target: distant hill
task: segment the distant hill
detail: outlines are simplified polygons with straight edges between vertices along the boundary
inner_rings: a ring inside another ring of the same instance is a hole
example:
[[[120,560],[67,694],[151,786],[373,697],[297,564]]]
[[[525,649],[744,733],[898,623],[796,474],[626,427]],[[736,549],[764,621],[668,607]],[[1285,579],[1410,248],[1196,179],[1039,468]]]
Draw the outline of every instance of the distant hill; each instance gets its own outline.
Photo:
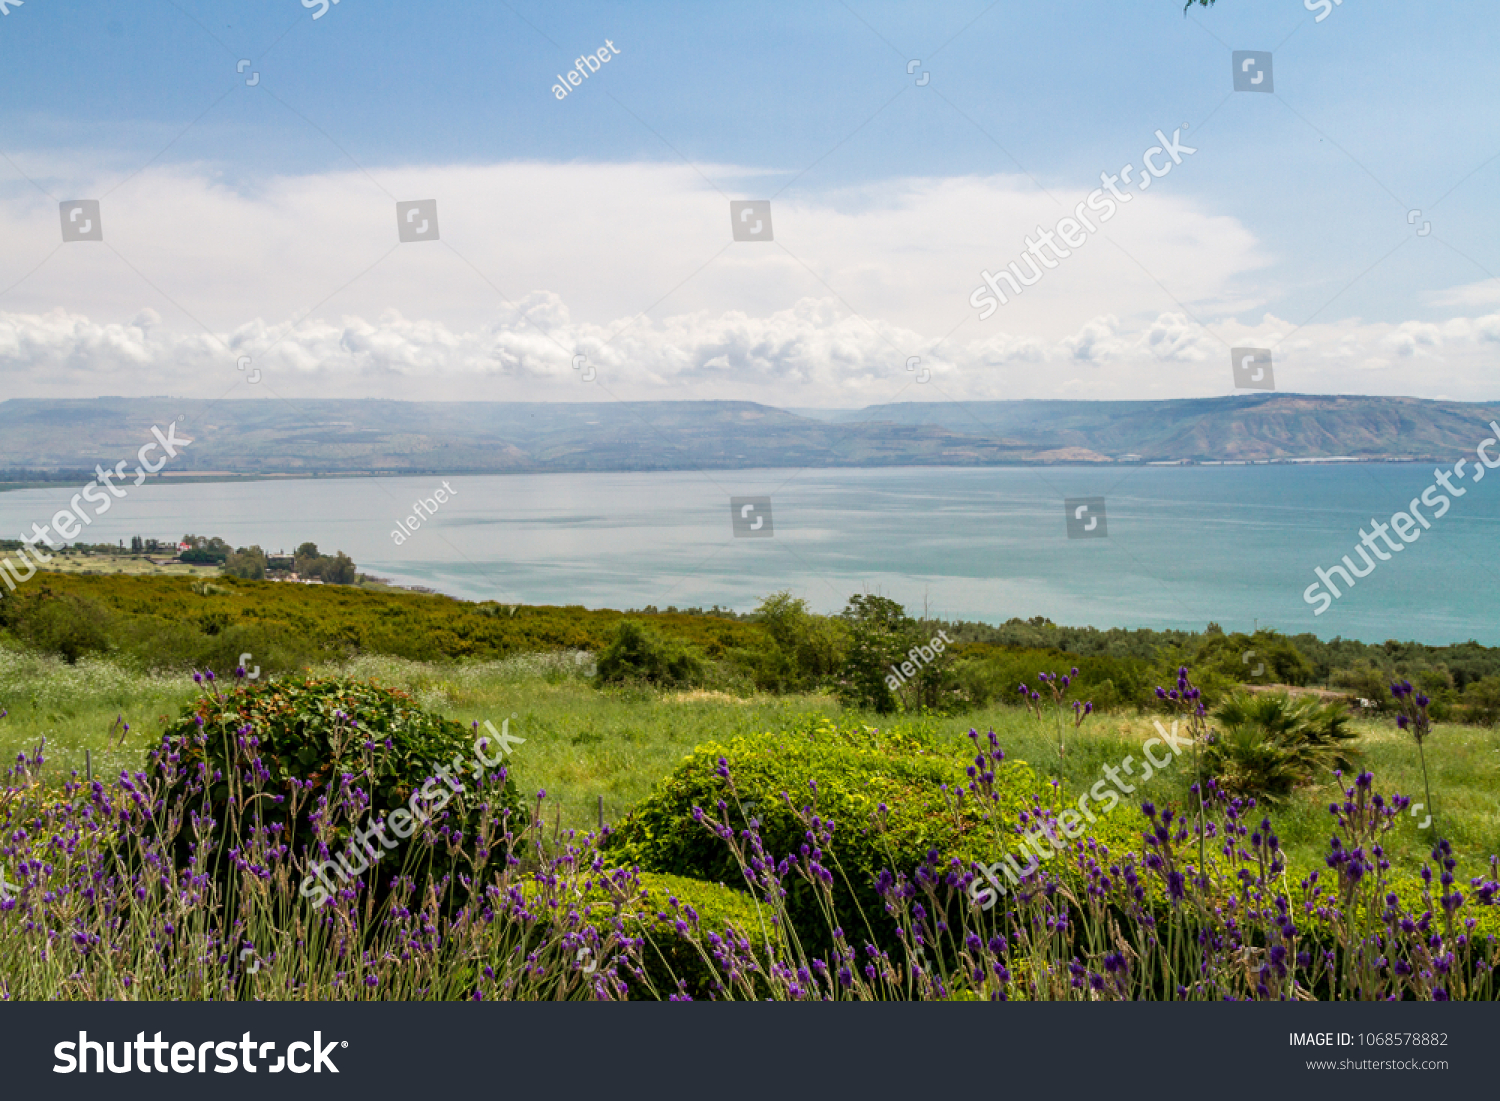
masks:
[[[582,403],[401,402],[370,399],[339,400],[11,399],[0,403],[0,480],[24,472],[87,470],[134,454],[155,426],[180,417],[179,433],[194,442],[167,470],[172,473],[479,473],[646,470],[713,468],[1293,460],[1331,458],[1450,460],[1473,450],[1500,406],[1404,398],[1257,394],[1219,398],[1123,402],[1031,401],[892,404],[856,410],[804,410],[802,414],[748,402],[628,402]]]
[[[836,421],[873,420],[905,425],[935,425],[960,433],[1024,442],[1035,453],[1074,449],[1091,451],[1103,459],[1134,453],[1147,461],[1208,460],[1248,461],[1323,458],[1343,456],[1370,459],[1401,458],[1441,459],[1472,451],[1488,422],[1500,413],[1500,403],[1465,403],[1400,397],[1320,396],[1277,393],[1201,399],[1104,402],[1045,400],[955,403],[902,403],[837,414]]]

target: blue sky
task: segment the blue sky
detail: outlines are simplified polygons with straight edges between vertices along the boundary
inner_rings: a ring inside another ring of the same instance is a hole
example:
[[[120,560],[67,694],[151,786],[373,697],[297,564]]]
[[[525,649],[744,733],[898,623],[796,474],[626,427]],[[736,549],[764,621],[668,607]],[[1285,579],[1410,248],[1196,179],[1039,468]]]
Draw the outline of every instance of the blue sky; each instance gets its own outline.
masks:
[[[1184,16],[1177,0],[1120,3],[420,4],[343,0],[318,19],[299,2],[25,0],[0,21],[0,388],[13,394],[210,393],[241,382],[235,359],[252,354],[280,393],[341,395],[581,399],[570,357],[582,348],[617,397],[738,397],[803,406],[951,397],[1147,397],[1230,393],[1229,346],[1274,346],[1281,389],[1491,399],[1500,328],[1500,239],[1491,196],[1500,178],[1493,53],[1500,13],[1492,4],[1344,0],[1319,23],[1301,0],[1226,0]],[[1051,225],[1120,167],[1181,125],[1195,152],[1040,285],[982,322],[967,301],[982,272],[1018,258],[1033,224]],[[392,249],[391,201],[437,197],[444,242]],[[56,201],[102,195],[106,245],[58,245]],[[774,196],[776,243],[730,244],[726,200]],[[1275,94],[1232,93],[1230,52],[1273,50]],[[559,103],[550,89],[580,55],[612,41],[620,55]],[[934,369],[931,387],[915,391],[901,365],[916,354]]]

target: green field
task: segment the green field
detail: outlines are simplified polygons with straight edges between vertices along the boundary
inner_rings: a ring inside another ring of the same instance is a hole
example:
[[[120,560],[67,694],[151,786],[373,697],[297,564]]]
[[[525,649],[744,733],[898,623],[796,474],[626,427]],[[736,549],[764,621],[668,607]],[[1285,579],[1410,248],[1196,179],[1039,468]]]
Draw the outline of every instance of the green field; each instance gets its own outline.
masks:
[[[510,720],[512,731],[527,739],[512,761],[524,792],[546,791],[546,821],[581,829],[596,826],[601,796],[606,821],[617,822],[696,746],[745,734],[789,729],[809,713],[837,716],[884,730],[894,717],[846,710],[824,693],[737,696],[715,691],[593,687],[584,675],[580,652],[559,652],[472,663],[422,663],[387,657],[365,657],[315,670],[369,679],[410,691],[423,706],[465,723]],[[0,724],[0,751],[10,759],[46,740],[47,782],[58,783],[74,768],[82,773],[90,749],[96,777],[139,768],[162,729],[198,692],[188,675],[139,674],[107,660],[84,658],[77,664],[0,648],[0,707],[11,712]],[[1462,856],[1462,867],[1477,875],[1490,854],[1500,852],[1500,730],[1439,723],[1426,744],[1440,826]],[[928,720],[948,737],[956,757],[968,756],[967,730],[995,730],[1008,756],[1026,761],[1049,780],[1058,775],[1055,727],[1006,704]],[[1124,710],[1093,716],[1067,741],[1061,777],[1073,796],[1103,777],[1101,767],[1141,756],[1140,745],[1153,734],[1153,719]],[[1331,772],[1270,812],[1296,871],[1319,869],[1330,832],[1327,806],[1341,790]],[[1358,764],[1374,772],[1380,790],[1424,798],[1416,745],[1387,718],[1356,722]],[[1388,849],[1395,868],[1414,872],[1430,848],[1432,836],[1408,816],[1389,837]],[[1184,756],[1170,772],[1151,779],[1138,793],[1160,805],[1190,806],[1191,766]],[[1139,816],[1122,804],[1114,814]],[[131,725],[122,737],[117,722]]]
[[[126,553],[110,554],[87,552],[64,548],[50,552],[51,561],[47,563],[47,572],[70,574],[114,574],[132,576],[217,577],[220,571],[216,566],[191,564],[173,561],[167,562],[152,561],[147,555]],[[0,550],[0,565],[7,565],[24,575],[31,564],[18,562],[15,553]]]

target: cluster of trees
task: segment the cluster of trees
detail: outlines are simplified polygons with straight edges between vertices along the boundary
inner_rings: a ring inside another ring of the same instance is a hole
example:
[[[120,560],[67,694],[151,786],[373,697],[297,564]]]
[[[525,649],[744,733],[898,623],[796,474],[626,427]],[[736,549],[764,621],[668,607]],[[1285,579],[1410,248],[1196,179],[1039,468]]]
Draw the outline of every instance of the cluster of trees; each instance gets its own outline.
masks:
[[[331,556],[322,554],[315,543],[305,542],[298,547],[292,556],[282,557],[271,556],[258,545],[233,549],[220,538],[205,539],[190,535],[182,540],[193,548],[181,555],[181,561],[220,565],[225,575],[250,580],[264,580],[275,574],[294,574],[301,579],[317,579],[327,584],[352,585],[358,581],[357,565],[341,550]]]
[[[1051,649],[1087,657],[1139,658],[1149,662],[1170,649],[1198,660],[1215,660],[1227,667],[1241,663],[1241,655],[1255,639],[1263,643],[1256,661],[1265,661],[1268,648],[1275,652],[1274,669],[1282,684],[1315,685],[1332,688],[1369,687],[1381,679],[1400,676],[1463,692],[1470,683],[1500,675],[1500,648],[1467,641],[1442,647],[1420,642],[1361,642],[1355,639],[1321,639],[1314,634],[1279,634],[1273,630],[1229,634],[1214,621],[1201,631],[1082,627],[1062,627],[1041,615],[1028,619],[1012,619],[999,625],[960,621],[941,624],[959,641],[1031,649]]]
[[[721,670],[716,670],[688,645],[669,638],[641,620],[626,618],[618,626],[614,637],[597,662],[602,683],[646,682],[662,685],[686,685],[747,680],[763,691],[790,692],[829,688],[848,704],[887,713],[899,710],[936,709],[961,698],[950,653],[934,652],[933,639],[940,629],[930,621],[913,619],[899,603],[878,595],[856,594],[837,617],[811,613],[806,602],[784,591],[767,596],[749,619],[762,629],[755,645],[727,649]]]
[[[805,601],[780,591],[764,599],[748,620],[759,630],[748,645],[730,646],[715,660],[639,619],[625,618],[597,663],[601,683],[649,683],[663,686],[752,687],[769,692],[830,691],[847,705],[882,713],[956,710],[1015,699],[1020,682],[1036,683],[1037,672],[1080,665],[1074,692],[1102,707],[1133,703],[1155,705],[1154,686],[1175,680],[1175,667],[1166,661],[1063,654],[1054,649],[1005,647],[955,638],[951,623],[910,615],[899,602],[876,594],[855,594],[837,616],[813,614]]]
[[[253,545],[246,548],[240,548],[229,555],[223,564],[223,571],[226,575],[251,580],[266,580],[270,567],[270,559],[260,546]]]
[[[176,555],[179,550],[178,544],[163,542],[156,539],[144,539],[138,535],[132,538],[130,548],[131,554],[167,554]],[[107,551],[113,549],[106,544],[99,548]]]
[[[306,542],[296,548],[294,556],[294,571],[300,579],[319,579],[328,584],[351,585],[357,581],[357,568],[352,559],[340,550],[332,556],[320,554],[316,543]]]
[[[1125,706],[1156,708],[1155,686],[1173,684],[1178,666],[1189,665],[1210,703],[1225,699],[1241,685],[1326,686],[1366,701],[1371,710],[1392,711],[1391,682],[1410,678],[1432,697],[1435,718],[1491,724],[1500,721],[1500,650],[1471,643],[1450,647],[1391,642],[1376,646],[1339,639],[1326,642],[1309,635],[1289,637],[1270,629],[1230,633],[1211,622],[1203,632],[1064,628],[1041,617],[996,626],[913,617],[899,603],[879,595],[855,595],[837,616],[816,615],[800,600],[783,591],[766,598],[748,619],[764,633],[752,645],[729,648],[716,662],[652,630],[648,623],[627,621],[617,628],[629,644],[612,642],[598,668],[604,683],[639,681],[668,685],[752,683],[759,690],[777,692],[830,690],[848,704],[880,712],[962,709],[1015,700],[1022,682],[1037,688],[1036,673],[1077,666],[1070,693],[1103,709]],[[936,646],[939,635],[955,645]]]
[[[26,468],[0,468],[0,484],[65,483],[73,485],[84,485],[95,476],[92,470],[37,470]]]
[[[222,566],[233,552],[232,548],[223,539],[216,537],[203,537],[190,534],[184,536],[181,542],[190,548],[181,552],[180,560],[187,563]]]
[[[330,556],[321,553],[315,542],[302,543],[291,556],[272,556],[258,545],[235,548],[221,538],[186,534],[180,542],[188,548],[179,553],[179,546],[137,536],[131,539],[130,552],[137,554],[172,553],[185,563],[219,566],[225,575],[248,580],[264,580],[270,577],[295,574],[302,579],[317,579],[327,584],[352,585],[358,581],[359,575],[355,562],[341,550]],[[113,550],[107,544],[100,549]]]

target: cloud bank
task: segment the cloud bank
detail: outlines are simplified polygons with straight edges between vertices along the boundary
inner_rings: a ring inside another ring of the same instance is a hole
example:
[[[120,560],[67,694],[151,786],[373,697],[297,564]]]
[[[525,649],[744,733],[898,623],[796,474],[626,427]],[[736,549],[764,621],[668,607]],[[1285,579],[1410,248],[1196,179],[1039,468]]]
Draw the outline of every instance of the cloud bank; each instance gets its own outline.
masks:
[[[1408,320],[1368,322],[1326,311],[1309,323],[1268,313],[1282,267],[1241,223],[1160,186],[1139,197],[1046,278],[981,323],[969,300],[981,272],[1017,256],[1024,238],[1083,195],[1050,198],[1025,177],[906,178],[844,191],[792,192],[773,198],[774,242],[733,242],[727,198],[765,198],[744,168],[516,163],[269,178],[251,188],[229,186],[208,166],[152,168],[123,183],[38,175],[53,194],[101,195],[105,242],[59,245],[57,205],[29,183],[0,185],[0,390],[7,396],[184,395],[520,400],[620,399],[746,399],[787,406],[856,405],[885,401],[1038,397],[1149,398],[1229,393],[1229,347],[1273,347],[1279,389],[1494,400],[1493,363],[1500,335],[1494,282],[1443,289]],[[437,199],[441,241],[398,245],[394,201]],[[573,365],[580,354],[596,372],[593,384]]]

